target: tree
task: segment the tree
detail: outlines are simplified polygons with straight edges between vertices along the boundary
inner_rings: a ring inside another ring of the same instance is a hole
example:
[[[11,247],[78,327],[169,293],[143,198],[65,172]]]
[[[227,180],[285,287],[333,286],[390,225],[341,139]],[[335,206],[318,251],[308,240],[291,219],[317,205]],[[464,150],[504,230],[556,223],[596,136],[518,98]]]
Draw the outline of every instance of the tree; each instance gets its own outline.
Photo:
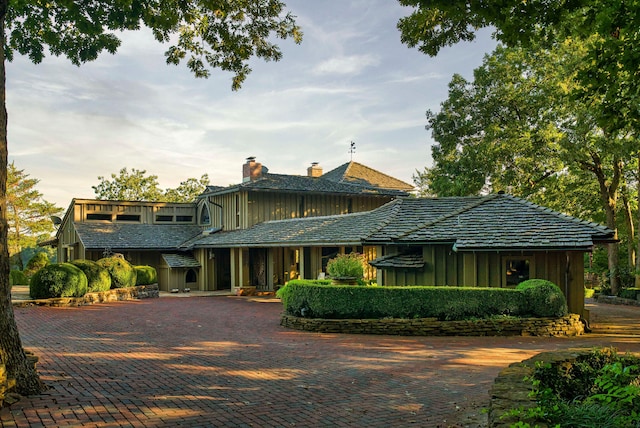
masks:
[[[99,176],[100,183],[92,187],[98,199],[107,200],[142,201],[185,202],[191,202],[195,200],[197,196],[203,193],[209,183],[209,178],[207,174],[203,174],[200,179],[190,178],[185,181],[181,182],[177,188],[163,190],[159,188],[158,177],[155,175],[146,176],[146,170],[138,170],[134,168],[129,172],[126,167],[120,170],[119,175],[111,174],[111,180],[106,179],[104,176]]]
[[[156,201],[160,199],[163,191],[158,187],[158,177],[155,175],[146,176],[146,170],[138,170],[134,168],[129,173],[126,167],[120,170],[118,175],[111,173],[112,180],[107,180],[104,176],[99,176],[100,183],[96,186],[92,186],[98,199],[110,200],[133,201]]]
[[[268,61],[280,59],[282,55],[278,46],[272,42],[272,36],[285,39],[291,36],[297,44],[301,41],[302,34],[292,15],[283,11],[285,6],[280,0],[224,1],[207,2],[192,0],[103,0],[77,2],[57,0],[41,2],[0,0],[0,29],[3,39],[0,45],[0,157],[0,361],[6,365],[8,377],[17,379],[16,391],[23,394],[34,394],[41,391],[41,385],[35,368],[29,365],[21,343],[11,304],[9,281],[9,259],[7,241],[6,194],[8,152],[7,147],[6,76],[4,58],[11,60],[16,53],[26,55],[35,63],[39,63],[47,51],[56,56],[63,55],[76,65],[96,59],[101,52],[115,53],[120,43],[116,31],[137,30],[142,26],[148,27],[159,42],[173,42],[165,54],[168,63],[177,64],[186,59],[187,67],[198,77],[207,77],[212,69],[218,68],[233,73],[232,89],[237,91],[250,72],[249,61],[254,56]]]
[[[197,197],[205,191],[207,186],[210,184],[208,174],[203,174],[200,179],[190,178],[180,183],[178,187],[174,189],[167,189],[164,193],[163,200],[169,202],[190,202],[195,201]]]
[[[427,112],[429,126],[437,143],[432,149],[434,165],[418,175],[417,182],[428,185],[430,192],[440,195],[463,195],[495,190],[504,190],[565,211],[570,207],[582,212],[593,203],[593,196],[575,202],[574,191],[581,189],[583,194],[599,195],[601,209],[607,226],[616,231],[619,194],[624,185],[624,166],[632,161],[629,148],[635,143],[625,130],[606,130],[599,126],[591,108],[571,96],[585,51],[583,42],[567,41],[551,49],[498,47],[474,73],[474,82],[468,82],[460,76],[454,76],[450,85],[449,96],[438,113]],[[616,275],[619,263],[617,244],[609,250],[612,291],[617,292]]]
[[[50,217],[58,214],[63,210],[53,204],[44,200],[42,194],[34,187],[39,183],[38,179],[31,178],[22,170],[17,169],[13,162],[8,165],[7,194],[6,198],[8,223],[8,242],[9,256],[16,260],[20,270],[24,270],[20,255],[24,248],[33,248],[40,242],[50,238],[55,229]]]
[[[580,0],[536,1],[507,0],[498,3],[486,0],[399,0],[402,5],[414,7],[413,13],[398,22],[403,42],[433,57],[444,47],[462,41],[475,39],[475,29],[493,26],[496,30],[496,37],[507,45],[529,47],[536,44],[549,49],[567,40],[576,40],[585,44],[585,53],[577,69],[570,95],[588,107],[592,118],[603,134],[590,136],[583,143],[588,146],[592,137],[597,140],[611,139],[616,149],[621,145],[636,145],[640,130],[640,80],[637,73],[640,68],[640,5],[638,0],[597,0],[586,2]],[[599,193],[607,215],[607,225],[611,223],[619,188],[619,174],[623,159],[613,159],[611,180],[607,181],[599,164],[602,158],[598,156],[581,160],[582,167],[595,174],[600,182]],[[613,275],[611,280],[612,290],[616,292],[618,279],[613,264],[617,256],[617,244],[609,244],[610,264]]]

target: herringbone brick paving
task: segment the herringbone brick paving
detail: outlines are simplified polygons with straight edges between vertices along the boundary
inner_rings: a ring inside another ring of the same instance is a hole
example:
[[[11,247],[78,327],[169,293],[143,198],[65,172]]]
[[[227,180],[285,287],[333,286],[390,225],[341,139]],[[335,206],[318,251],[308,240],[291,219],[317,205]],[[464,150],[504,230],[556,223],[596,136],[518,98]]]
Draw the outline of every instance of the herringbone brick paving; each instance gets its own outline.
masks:
[[[322,334],[288,330],[278,325],[282,305],[277,300],[230,297],[199,297],[180,299],[164,298],[113,303],[74,308],[30,307],[16,309],[16,316],[25,347],[40,356],[39,373],[49,389],[40,396],[28,397],[0,411],[2,427],[384,427],[482,427],[487,421],[481,410],[488,405],[488,389],[501,368],[543,351],[580,346],[613,345],[624,351],[640,352],[640,337],[632,334],[593,334],[578,338],[494,337],[411,337]],[[595,328],[610,333],[640,321],[640,308],[591,305]]]

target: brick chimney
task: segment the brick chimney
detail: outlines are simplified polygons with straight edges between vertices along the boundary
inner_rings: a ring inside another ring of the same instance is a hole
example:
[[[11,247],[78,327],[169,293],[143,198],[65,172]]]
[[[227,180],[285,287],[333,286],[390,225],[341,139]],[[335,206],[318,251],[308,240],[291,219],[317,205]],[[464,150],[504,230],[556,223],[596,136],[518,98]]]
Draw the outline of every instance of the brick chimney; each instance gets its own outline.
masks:
[[[253,181],[256,180],[262,176],[263,168],[261,163],[255,161],[255,157],[251,156],[246,159],[246,163],[243,166],[243,182]]]
[[[321,166],[320,167],[318,162],[313,162],[310,167],[307,168],[307,173],[308,177],[319,177],[323,174],[323,170]]]

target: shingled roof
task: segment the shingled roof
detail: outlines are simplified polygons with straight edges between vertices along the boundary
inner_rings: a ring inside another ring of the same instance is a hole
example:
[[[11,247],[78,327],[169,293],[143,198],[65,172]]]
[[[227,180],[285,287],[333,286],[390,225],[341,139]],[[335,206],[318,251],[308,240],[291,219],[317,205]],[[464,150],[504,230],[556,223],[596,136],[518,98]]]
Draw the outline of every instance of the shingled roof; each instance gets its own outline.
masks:
[[[322,216],[262,222],[248,229],[215,233],[195,238],[185,244],[182,248],[215,247],[241,247],[245,246],[272,247],[314,245],[360,245],[363,239],[373,230],[384,226],[395,206],[391,203],[373,211],[344,215]]]
[[[352,161],[340,166],[322,175],[322,178],[328,180],[338,183],[345,183],[357,185],[365,187],[375,187],[379,188],[400,190],[406,192],[410,192],[414,190],[414,186],[362,164]]]
[[[414,245],[434,243],[451,243],[457,251],[526,249],[535,250],[568,249],[587,250],[595,243],[612,242],[614,234],[612,230],[598,224],[577,219],[509,195],[495,194],[487,196],[438,198],[405,198],[395,200],[375,210],[363,213],[263,222],[249,229],[217,233],[193,239],[186,247],[253,247],[319,245],[349,245],[358,244],[381,245]]]
[[[540,206],[514,196],[502,194],[494,194],[490,196],[459,198],[408,199],[397,201],[401,206],[394,219],[390,220],[386,226],[369,235],[365,240],[367,243],[410,244],[446,242],[454,244],[454,250],[481,250],[528,249],[533,250],[564,249],[588,249],[595,243],[613,242],[614,231],[598,224],[584,221]]]
[[[329,179],[324,176],[314,177],[294,175],[263,173],[260,178],[227,187],[209,186],[203,196],[235,192],[240,190],[268,192],[272,191],[285,192],[297,192],[331,194],[360,195],[374,195],[398,197],[410,196],[408,191],[413,189],[394,187],[386,188],[375,183],[384,184],[382,180],[374,182],[339,180]],[[402,184],[402,182],[369,168],[369,170],[376,172],[379,177],[388,177],[387,183],[391,183],[394,180]]]
[[[87,250],[102,250],[106,248],[125,250],[159,250],[176,249],[182,243],[200,233],[200,227],[193,225],[163,225],[116,223],[75,223],[75,228],[80,240]]]

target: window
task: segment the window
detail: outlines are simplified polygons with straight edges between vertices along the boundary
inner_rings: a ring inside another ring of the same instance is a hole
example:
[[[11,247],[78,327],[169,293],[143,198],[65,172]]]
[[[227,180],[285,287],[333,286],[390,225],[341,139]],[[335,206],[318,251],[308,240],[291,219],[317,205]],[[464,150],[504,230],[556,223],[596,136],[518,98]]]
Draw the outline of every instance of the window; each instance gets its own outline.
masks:
[[[86,215],[86,219],[89,220],[108,221],[112,221],[112,216],[109,212],[109,214],[99,213],[89,213]]]
[[[173,216],[171,215],[156,215],[156,222],[173,222]]]
[[[197,275],[194,269],[189,269],[186,273],[185,281],[187,284],[191,284],[197,282]]]
[[[532,267],[530,258],[522,257],[506,257],[504,260],[504,283],[506,287],[515,287],[520,283],[529,279],[533,276]]]
[[[123,221],[140,222],[140,215],[134,214],[120,214],[116,215],[116,220],[119,221]]]
[[[210,212],[207,204],[204,204],[201,209],[200,214],[200,224],[204,225],[208,225],[211,224]]]
[[[176,222],[193,222],[193,216],[187,215],[177,215],[176,218]]]

